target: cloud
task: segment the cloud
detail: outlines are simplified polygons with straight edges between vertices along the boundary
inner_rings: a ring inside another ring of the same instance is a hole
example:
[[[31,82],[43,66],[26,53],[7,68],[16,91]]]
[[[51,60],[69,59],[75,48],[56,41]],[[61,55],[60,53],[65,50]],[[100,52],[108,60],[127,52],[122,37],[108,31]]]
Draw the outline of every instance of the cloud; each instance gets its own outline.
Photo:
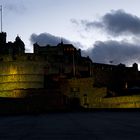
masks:
[[[101,18],[99,21],[93,21],[81,20],[81,24],[83,24],[84,25],[86,30],[88,30],[92,28],[97,28],[101,29],[105,31],[109,34],[114,36],[127,35],[140,35],[140,18],[136,16],[125,12],[126,11],[120,10],[112,10],[111,12],[107,13],[103,16]]]
[[[48,44],[54,46],[61,42],[61,40],[66,44],[72,44],[76,47],[79,48],[83,48],[82,44],[79,42],[74,42],[69,40],[62,37],[51,35],[53,34],[46,33],[42,33],[38,35],[34,33],[30,36],[30,41],[32,44],[37,43],[42,46],[46,46]]]
[[[94,47],[86,51],[86,52],[91,58],[94,62],[110,64],[108,63],[113,62],[111,63],[115,64],[123,63],[129,65],[135,62],[140,62],[140,46],[135,44],[130,43],[123,41],[117,42],[119,41],[110,40],[108,41],[99,41],[95,42]]]
[[[72,23],[79,26],[79,22],[75,19],[72,19],[70,20],[71,22]]]
[[[82,28],[85,32],[89,33],[93,33],[96,35],[95,33],[101,33],[100,36],[101,36],[103,31],[105,33],[106,37],[107,41],[95,41],[93,47],[83,52],[84,55],[89,55],[93,62],[111,64],[118,64],[122,63],[128,65],[126,66],[131,66],[129,65],[135,63],[140,63],[140,38],[139,40],[140,34],[140,18],[134,15],[127,13],[123,10],[113,10],[103,15],[100,19],[92,21],[86,20],[79,20],[73,19],[70,21],[78,27]],[[115,39],[113,40],[109,39],[111,38]],[[118,41],[118,40],[122,40],[123,41]],[[98,32],[99,31],[100,31],[102,32]]]
[[[37,42],[39,45],[44,46],[48,44],[51,45],[56,45],[61,42],[61,38],[62,39],[64,43],[71,43],[69,41],[63,38],[58,37],[50,34],[48,33],[42,33],[38,35],[34,33],[33,33],[30,38],[30,40],[32,44]]]

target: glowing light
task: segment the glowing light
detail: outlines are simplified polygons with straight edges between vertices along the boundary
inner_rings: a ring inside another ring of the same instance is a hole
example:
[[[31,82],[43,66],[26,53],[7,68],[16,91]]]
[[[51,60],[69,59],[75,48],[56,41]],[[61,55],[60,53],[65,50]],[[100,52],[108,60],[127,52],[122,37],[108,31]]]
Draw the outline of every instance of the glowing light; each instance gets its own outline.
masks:
[[[9,72],[10,70],[9,74],[17,74],[18,73],[16,68],[14,67],[10,67]]]

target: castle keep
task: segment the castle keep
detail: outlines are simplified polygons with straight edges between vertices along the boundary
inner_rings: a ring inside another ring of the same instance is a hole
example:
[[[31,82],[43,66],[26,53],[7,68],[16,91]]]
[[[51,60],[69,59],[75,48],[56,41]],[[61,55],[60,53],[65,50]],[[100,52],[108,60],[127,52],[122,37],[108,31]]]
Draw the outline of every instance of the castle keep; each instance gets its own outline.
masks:
[[[95,63],[88,57],[82,57],[80,49],[76,49],[72,44],[65,44],[61,41],[58,45],[54,46],[47,45],[45,46],[41,46],[36,43],[33,45],[34,53],[25,53],[25,46],[23,42],[18,35],[14,42],[6,42],[6,33],[2,32],[0,34],[0,98],[16,98],[20,99],[29,98],[36,99],[34,105],[47,108],[52,107],[62,107],[67,106],[75,108],[80,106],[86,108],[127,107],[140,107],[139,103],[140,99],[139,95],[140,91],[139,89],[140,85],[140,73],[138,70],[138,66],[135,62],[132,67],[127,67],[123,64],[115,65],[111,65]],[[38,102],[37,100],[41,99],[41,102]]]

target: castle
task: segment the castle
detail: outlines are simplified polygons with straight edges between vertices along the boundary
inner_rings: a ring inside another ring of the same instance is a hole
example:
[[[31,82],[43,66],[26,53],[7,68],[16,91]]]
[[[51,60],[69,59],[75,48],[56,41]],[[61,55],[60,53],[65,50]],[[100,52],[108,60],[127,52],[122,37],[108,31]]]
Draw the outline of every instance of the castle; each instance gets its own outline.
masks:
[[[14,42],[6,42],[6,33],[1,31],[0,36],[0,98],[25,99],[30,99],[31,102],[28,104],[41,108],[45,106],[45,108],[62,108],[68,106],[75,108],[80,106],[85,108],[128,107],[140,107],[140,99],[139,95],[140,91],[140,73],[138,70],[138,66],[135,62],[132,67],[127,67],[122,64],[116,65],[112,65],[95,63],[88,57],[82,57],[80,48],[78,50],[71,44],[65,44],[61,41],[58,45],[54,46],[47,45],[45,46],[41,46],[36,43],[33,46],[34,53],[25,53],[25,46],[23,42],[18,35]],[[31,100],[31,99],[35,99],[33,104]],[[132,97],[131,95],[137,95]],[[117,98],[119,101],[121,102],[117,102]],[[116,102],[116,105],[112,103]],[[127,98],[127,104],[126,101],[126,96]]]

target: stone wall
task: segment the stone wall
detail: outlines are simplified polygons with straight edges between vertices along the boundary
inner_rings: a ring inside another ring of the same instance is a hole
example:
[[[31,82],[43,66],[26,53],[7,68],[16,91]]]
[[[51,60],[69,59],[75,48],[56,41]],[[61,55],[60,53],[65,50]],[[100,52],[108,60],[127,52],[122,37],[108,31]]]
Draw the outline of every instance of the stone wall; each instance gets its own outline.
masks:
[[[140,95],[135,95],[131,96],[122,96],[118,97],[106,98],[102,98],[98,104],[98,107],[101,108],[140,108]]]
[[[93,87],[93,84],[94,82],[92,77],[88,78],[83,78],[69,79],[64,82],[61,87],[62,93],[63,93],[70,98],[78,98],[80,101],[80,106],[88,108],[92,108],[96,106],[95,104],[95,100],[99,100],[101,98],[105,97],[107,92],[107,89],[104,87],[101,88]]]
[[[25,60],[20,58],[12,61],[11,56],[5,56],[4,60],[2,61],[0,61],[0,96],[3,97],[7,97],[7,96],[11,97],[12,91],[12,90],[19,89],[37,88],[43,88],[44,86],[44,68],[45,64],[44,61],[39,62],[41,61],[38,60],[34,61],[35,60]],[[24,58],[25,58],[29,57],[25,55]]]
[[[107,88],[105,87],[94,87],[94,82],[93,78],[78,78],[76,79],[71,79],[63,81],[61,89],[62,93],[63,93],[70,98],[78,98],[80,102],[80,106],[84,107],[85,108],[140,108],[140,95],[121,96],[115,97],[106,97],[107,93]]]

